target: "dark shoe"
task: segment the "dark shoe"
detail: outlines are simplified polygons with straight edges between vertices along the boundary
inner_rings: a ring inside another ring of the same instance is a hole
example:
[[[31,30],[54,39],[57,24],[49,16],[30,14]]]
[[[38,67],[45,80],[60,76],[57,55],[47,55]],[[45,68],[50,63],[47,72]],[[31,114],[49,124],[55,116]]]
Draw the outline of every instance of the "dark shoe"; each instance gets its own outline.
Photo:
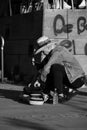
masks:
[[[69,88],[65,87],[67,88],[64,88],[63,94],[66,95],[68,95],[69,91]]]
[[[62,97],[63,96],[58,96],[58,103],[63,103],[67,101],[65,97],[64,96]]]
[[[67,101],[69,100],[76,95],[77,95],[77,91],[72,90],[72,91],[67,93],[67,94],[64,95]]]

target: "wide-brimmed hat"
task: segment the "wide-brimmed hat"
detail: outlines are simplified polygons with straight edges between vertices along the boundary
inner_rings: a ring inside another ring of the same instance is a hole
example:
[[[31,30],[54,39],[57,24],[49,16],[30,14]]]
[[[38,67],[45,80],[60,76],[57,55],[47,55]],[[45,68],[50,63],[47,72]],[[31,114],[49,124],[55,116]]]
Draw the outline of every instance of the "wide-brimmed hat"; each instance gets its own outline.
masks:
[[[51,41],[47,36],[43,36],[41,37],[37,40],[37,44],[41,47],[47,44]]]
[[[49,51],[54,48],[54,46],[56,43],[51,40],[46,36],[44,36],[40,37],[37,41],[38,46],[39,44],[39,49],[34,53],[37,54],[41,52],[47,50],[45,49],[49,48]]]
[[[55,42],[51,42],[48,44],[43,46],[36,51],[35,54],[37,54],[41,52],[45,52],[48,48],[49,52],[53,49],[54,49],[57,44]]]

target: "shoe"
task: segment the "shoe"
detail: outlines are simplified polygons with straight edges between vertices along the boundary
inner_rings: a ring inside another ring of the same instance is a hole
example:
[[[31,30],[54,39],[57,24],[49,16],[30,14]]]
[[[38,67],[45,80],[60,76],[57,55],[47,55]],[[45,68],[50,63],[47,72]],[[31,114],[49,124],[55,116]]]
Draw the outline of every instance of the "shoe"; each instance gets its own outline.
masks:
[[[77,91],[71,90],[73,91],[69,92],[65,95],[64,95],[67,101],[69,100],[76,95],[77,95]]]
[[[47,94],[43,94],[43,96],[44,102],[48,102],[46,101],[50,98],[49,97]]]
[[[69,91],[69,88],[65,87],[63,93],[64,95],[68,95]]]
[[[58,96],[58,103],[63,103],[67,101],[65,97],[64,96],[62,97],[63,96]]]
[[[71,98],[77,94],[76,91],[76,90],[71,89],[70,91],[70,89],[66,87],[67,88],[65,88],[63,93],[65,98],[66,98],[67,101],[71,99]]]

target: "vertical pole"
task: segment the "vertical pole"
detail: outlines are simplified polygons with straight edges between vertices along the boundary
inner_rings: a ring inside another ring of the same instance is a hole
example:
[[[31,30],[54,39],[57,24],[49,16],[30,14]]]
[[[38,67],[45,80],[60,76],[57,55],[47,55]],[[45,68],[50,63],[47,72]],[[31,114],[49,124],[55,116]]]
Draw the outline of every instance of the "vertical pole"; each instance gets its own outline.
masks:
[[[59,6],[61,10],[62,8],[62,0],[59,0]]]
[[[87,0],[85,2],[86,8],[87,10]]]
[[[11,4],[11,0],[9,0],[9,4],[10,16],[12,16],[12,9]]]
[[[60,9],[63,9],[64,7],[64,0],[60,0]]]
[[[4,39],[1,35],[2,46],[1,44],[1,80],[3,84],[4,81]]]
[[[64,7],[64,0],[61,0],[61,6],[63,10]]]
[[[53,9],[57,8],[56,7],[56,4],[55,0],[53,0]]]
[[[74,2],[75,1],[71,0],[72,9],[74,10]]]
[[[61,1],[57,0],[57,8],[60,9],[60,2]]]

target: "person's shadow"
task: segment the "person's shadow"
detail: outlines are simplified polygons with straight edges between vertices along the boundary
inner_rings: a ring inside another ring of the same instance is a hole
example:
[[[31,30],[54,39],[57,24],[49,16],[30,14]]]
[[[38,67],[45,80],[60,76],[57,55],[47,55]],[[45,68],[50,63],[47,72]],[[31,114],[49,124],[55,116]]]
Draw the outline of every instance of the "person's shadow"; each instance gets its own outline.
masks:
[[[87,96],[87,92],[81,91],[77,91],[77,94],[83,96]]]
[[[13,90],[0,88],[0,98],[4,98],[11,99],[17,102],[21,102],[19,99],[19,95],[23,92],[20,90]]]

